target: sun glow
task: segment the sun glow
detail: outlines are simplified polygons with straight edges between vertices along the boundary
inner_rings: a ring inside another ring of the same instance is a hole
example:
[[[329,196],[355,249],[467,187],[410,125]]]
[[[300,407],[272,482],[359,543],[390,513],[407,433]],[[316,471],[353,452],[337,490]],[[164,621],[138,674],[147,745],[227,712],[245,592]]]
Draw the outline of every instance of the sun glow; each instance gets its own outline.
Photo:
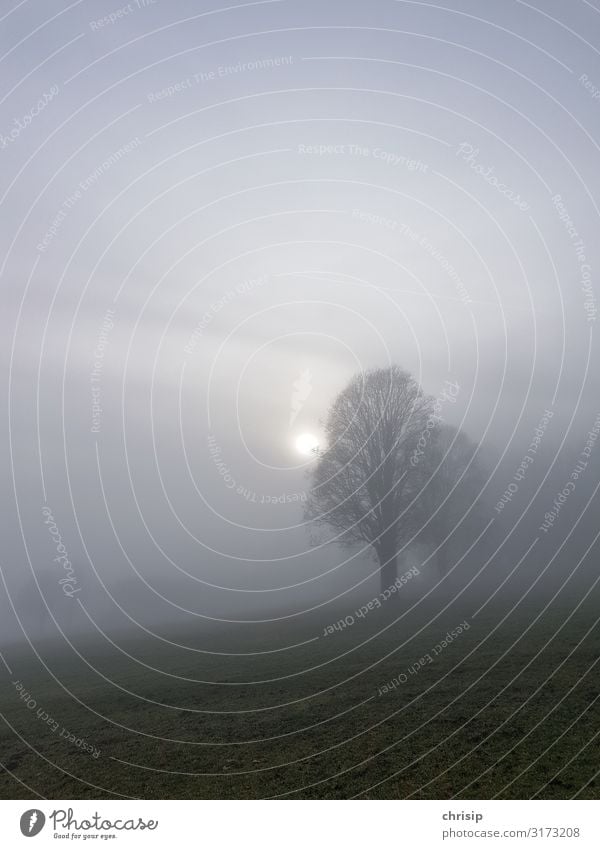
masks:
[[[304,456],[310,456],[319,446],[319,440],[313,433],[303,433],[296,438],[295,445],[297,452]]]

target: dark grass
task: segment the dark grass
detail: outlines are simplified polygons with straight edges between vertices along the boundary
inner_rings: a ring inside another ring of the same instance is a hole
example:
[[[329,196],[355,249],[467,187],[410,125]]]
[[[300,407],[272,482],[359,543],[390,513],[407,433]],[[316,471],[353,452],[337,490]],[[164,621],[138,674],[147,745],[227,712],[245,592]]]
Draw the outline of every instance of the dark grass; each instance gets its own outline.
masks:
[[[378,636],[376,632],[392,620],[376,613],[345,631],[290,650],[244,657],[209,655],[122,635],[114,640],[135,658],[172,676],[151,671],[102,641],[78,640],[77,646],[89,665],[58,643],[38,642],[35,646],[61,684],[46,672],[29,649],[8,646],[3,653],[14,674],[3,673],[0,795],[4,798],[91,798],[261,798],[288,795],[292,798],[533,798],[599,798],[599,709],[600,631],[595,625],[599,600],[589,598],[559,632],[578,600],[553,606],[522,636],[543,607],[521,605],[491,634],[510,607],[484,611],[461,636],[393,691],[380,696],[377,689],[424,657],[443,636],[476,608],[448,611],[440,616],[413,610]],[[214,651],[261,652],[321,635],[324,622],[297,625],[293,619],[274,625],[237,627],[211,634],[177,632],[172,639]],[[100,751],[97,760],[58,735],[21,702],[11,680],[21,680],[41,709],[62,726]],[[195,683],[178,676],[217,683]]]

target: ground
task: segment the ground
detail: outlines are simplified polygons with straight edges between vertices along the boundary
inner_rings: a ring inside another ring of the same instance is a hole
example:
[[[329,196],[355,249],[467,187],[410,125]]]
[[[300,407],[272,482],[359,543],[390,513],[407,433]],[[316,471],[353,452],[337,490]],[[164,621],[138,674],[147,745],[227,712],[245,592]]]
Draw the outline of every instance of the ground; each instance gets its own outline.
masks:
[[[330,798],[572,798],[599,798],[597,736],[600,730],[598,663],[600,647],[595,604],[589,600],[574,613],[575,601],[551,607],[534,622],[543,605],[508,610],[486,610],[473,618],[473,610],[451,608],[443,614],[405,613],[398,623],[374,613],[325,637],[323,623],[299,627],[294,619],[256,629],[240,625],[194,641],[206,650],[239,654],[209,654],[122,635],[111,643],[77,640],[78,655],[48,640],[34,646],[53,673],[47,672],[29,648],[9,646],[2,651],[12,673],[3,673],[0,795],[4,798]],[[445,635],[466,620],[469,626],[435,653]],[[195,635],[181,631],[171,634],[172,641],[193,646]]]

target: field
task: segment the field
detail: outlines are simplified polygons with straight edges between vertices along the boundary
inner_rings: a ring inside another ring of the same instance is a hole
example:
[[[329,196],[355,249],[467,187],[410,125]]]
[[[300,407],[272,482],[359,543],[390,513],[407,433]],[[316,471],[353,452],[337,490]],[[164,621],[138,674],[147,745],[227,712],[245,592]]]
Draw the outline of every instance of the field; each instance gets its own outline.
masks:
[[[596,624],[597,601],[590,598],[573,613],[577,600],[541,612],[543,605],[483,611],[473,618],[473,610],[450,608],[442,615],[396,608],[397,623],[377,611],[326,637],[322,621],[299,627],[293,618],[262,627],[238,626],[213,633],[172,632],[172,642],[204,649],[198,651],[150,639],[142,641],[125,636],[75,642],[79,654],[48,641],[35,644],[48,672],[29,648],[9,646],[2,651],[12,674],[3,669],[0,794],[4,798],[344,798],[598,798],[599,677],[600,638]],[[466,619],[468,627],[443,646],[440,641]]]

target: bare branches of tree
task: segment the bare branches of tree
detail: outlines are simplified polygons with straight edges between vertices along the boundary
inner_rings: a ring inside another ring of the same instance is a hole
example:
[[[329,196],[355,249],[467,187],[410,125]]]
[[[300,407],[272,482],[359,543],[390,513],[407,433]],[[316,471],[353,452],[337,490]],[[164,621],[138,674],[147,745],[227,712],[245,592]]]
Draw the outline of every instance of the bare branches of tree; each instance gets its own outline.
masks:
[[[325,426],[326,446],[319,454],[312,473],[312,488],[305,516],[317,525],[326,525],[333,529],[336,541],[350,545],[362,543],[372,547],[379,561],[382,590],[396,580],[398,553],[409,544],[423,543],[437,548],[437,563],[443,573],[449,568],[448,552],[453,549],[449,541],[455,527],[469,514],[484,482],[484,476],[475,456],[477,448],[464,433],[442,423],[440,416],[433,413],[434,402],[408,373],[396,365],[356,374],[332,404]]]
[[[379,559],[382,587],[390,586],[396,578],[398,550],[419,528],[419,512],[411,509],[427,473],[426,463],[412,465],[410,459],[427,424],[432,408],[432,402],[409,373],[394,365],[357,374],[335,400],[325,424],[326,447],[320,454],[314,470],[312,492],[307,507],[307,517],[317,523],[326,524],[334,529],[340,542],[351,544],[362,542],[372,546]]]

